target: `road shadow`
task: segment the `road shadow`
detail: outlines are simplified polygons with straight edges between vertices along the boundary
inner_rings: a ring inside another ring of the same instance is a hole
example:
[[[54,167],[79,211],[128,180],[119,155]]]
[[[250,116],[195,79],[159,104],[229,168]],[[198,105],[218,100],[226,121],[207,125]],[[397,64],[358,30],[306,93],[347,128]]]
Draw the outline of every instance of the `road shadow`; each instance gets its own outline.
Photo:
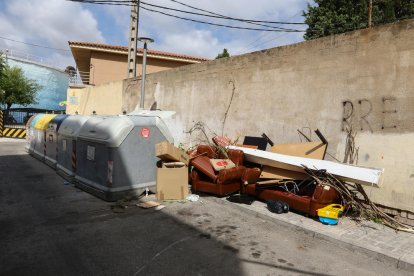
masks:
[[[0,257],[0,275],[184,275],[244,275],[243,263],[254,261],[240,259],[238,249],[216,239],[211,235],[196,228],[162,211],[141,209],[137,207],[129,207],[121,212],[114,212],[112,203],[105,202],[75,187],[56,174],[54,170],[43,163],[26,154],[19,152],[15,155],[10,155],[9,149],[4,156],[0,148],[0,193],[0,247],[3,252]],[[315,274],[281,265],[273,268],[280,273],[296,273],[312,275]]]

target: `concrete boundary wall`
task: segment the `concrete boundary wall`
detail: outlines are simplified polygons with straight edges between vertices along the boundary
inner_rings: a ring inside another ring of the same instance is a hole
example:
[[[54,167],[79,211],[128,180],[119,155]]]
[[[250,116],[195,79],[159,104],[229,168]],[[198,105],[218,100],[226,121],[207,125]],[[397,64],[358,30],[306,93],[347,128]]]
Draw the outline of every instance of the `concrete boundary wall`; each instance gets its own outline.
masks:
[[[155,100],[161,110],[173,110],[177,112],[171,124],[176,143],[192,144],[195,138],[186,133],[197,122],[202,121],[213,131],[234,138],[265,133],[276,143],[300,142],[297,128],[317,140],[311,130],[319,128],[329,142],[328,152],[340,160],[344,158],[346,134],[344,129],[350,126],[357,131],[356,144],[359,149],[358,165],[386,168],[384,182],[380,189],[367,189],[373,200],[383,205],[414,212],[414,133],[414,20],[401,22],[291,45],[169,70],[147,75],[145,106],[147,109]],[[122,110],[132,111],[139,102],[140,80],[129,79],[123,82]]]
[[[91,115],[95,111],[99,115],[105,115],[122,114],[121,105],[122,105],[123,85],[123,81],[119,81],[115,82],[110,82],[96,86],[74,87],[68,88],[67,97],[67,103],[66,114],[74,114],[76,113],[84,115]]]

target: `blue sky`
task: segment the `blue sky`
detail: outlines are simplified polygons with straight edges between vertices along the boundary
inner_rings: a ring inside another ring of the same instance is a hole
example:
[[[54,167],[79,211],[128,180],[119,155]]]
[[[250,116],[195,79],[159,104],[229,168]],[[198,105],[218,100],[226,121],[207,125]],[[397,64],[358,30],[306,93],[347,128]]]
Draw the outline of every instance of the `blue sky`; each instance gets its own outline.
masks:
[[[82,41],[104,43],[127,46],[130,8],[123,6],[115,6],[74,3],[63,0],[0,0],[0,45],[0,49],[9,49],[15,52],[22,52],[30,54],[62,67],[75,64],[68,47],[67,41]],[[146,11],[140,10],[139,36],[147,36],[155,39],[155,43],[150,45],[151,49],[213,58],[226,47],[232,55],[234,55],[295,43],[303,40],[303,33],[280,33],[230,29],[189,22]],[[214,12],[233,17],[250,19],[276,21],[303,22],[302,12],[311,0],[258,0],[254,1],[246,0],[179,0],[184,3]],[[246,27],[261,27],[254,25],[176,13],[171,11],[165,11],[185,17],[222,24],[227,24]],[[147,3],[183,10],[192,10],[170,0],[146,0]],[[41,48],[19,43],[14,41],[19,41],[61,49],[57,50]],[[305,29],[306,26],[292,26],[297,29]],[[15,40],[11,41],[3,38]]]

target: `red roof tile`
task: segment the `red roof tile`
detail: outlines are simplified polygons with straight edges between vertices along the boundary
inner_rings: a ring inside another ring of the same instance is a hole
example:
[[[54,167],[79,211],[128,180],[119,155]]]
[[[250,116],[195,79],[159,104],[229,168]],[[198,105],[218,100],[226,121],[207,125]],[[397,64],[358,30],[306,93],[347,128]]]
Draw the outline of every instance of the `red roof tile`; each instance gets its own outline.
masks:
[[[69,41],[69,46],[76,46],[91,47],[119,51],[128,52],[128,47],[124,46],[121,46],[105,44],[86,42],[79,42]],[[201,57],[192,56],[179,54],[175,53],[159,51],[155,50],[147,50],[147,53],[151,55],[157,55],[159,56],[168,57],[186,59],[197,61],[205,61],[209,60],[209,59]],[[137,49],[138,53],[143,53],[143,48],[139,48]]]

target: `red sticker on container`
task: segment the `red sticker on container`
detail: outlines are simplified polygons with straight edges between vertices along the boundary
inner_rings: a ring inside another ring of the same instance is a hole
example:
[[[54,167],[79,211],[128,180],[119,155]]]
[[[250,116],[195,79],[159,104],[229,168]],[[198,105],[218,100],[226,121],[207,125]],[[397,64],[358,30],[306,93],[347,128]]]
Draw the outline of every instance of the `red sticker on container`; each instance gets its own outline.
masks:
[[[142,128],[141,131],[141,136],[145,138],[148,138],[150,135],[150,129],[148,128]]]

